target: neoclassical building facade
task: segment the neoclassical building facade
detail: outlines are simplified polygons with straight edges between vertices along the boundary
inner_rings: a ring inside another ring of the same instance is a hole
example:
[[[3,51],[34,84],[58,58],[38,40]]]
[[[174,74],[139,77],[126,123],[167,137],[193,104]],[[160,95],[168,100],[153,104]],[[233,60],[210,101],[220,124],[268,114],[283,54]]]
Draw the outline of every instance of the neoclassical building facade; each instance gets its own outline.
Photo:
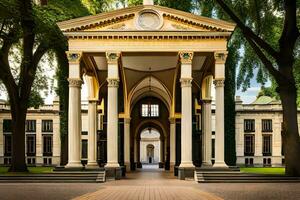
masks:
[[[80,93],[84,75],[88,77],[85,80],[89,88],[88,123],[88,167],[97,167],[97,144],[96,140],[97,124],[97,112],[103,113],[103,128],[102,133],[107,145],[106,152],[103,158],[107,170],[117,171],[123,165],[129,170],[139,166],[137,159],[140,153],[138,150],[141,132],[151,126],[160,131],[163,148],[163,162],[165,167],[173,169],[176,165],[180,176],[184,177],[194,171],[195,166],[212,166],[211,159],[211,84],[215,84],[216,96],[216,109],[215,162],[213,167],[226,167],[224,160],[224,96],[225,64],[227,53],[227,43],[235,27],[232,23],[200,16],[164,7],[153,5],[153,1],[144,1],[144,5],[126,8],[96,15],[71,20],[57,23],[61,30],[68,39],[69,47],[67,54],[69,61],[69,158],[66,168],[82,168],[80,151],[81,119]],[[152,111],[159,107],[158,115]],[[204,137],[200,140],[201,130]]]

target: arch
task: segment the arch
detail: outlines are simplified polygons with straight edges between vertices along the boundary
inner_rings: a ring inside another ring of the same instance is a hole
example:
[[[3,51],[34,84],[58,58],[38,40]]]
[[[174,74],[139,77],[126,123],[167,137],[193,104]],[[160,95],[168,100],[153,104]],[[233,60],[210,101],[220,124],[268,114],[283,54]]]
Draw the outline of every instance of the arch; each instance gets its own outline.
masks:
[[[172,98],[167,88],[160,80],[153,76],[147,76],[140,81],[133,87],[128,96],[127,107],[127,113],[131,113],[132,109],[137,101],[146,96],[154,96],[160,99],[166,106],[170,114],[170,112],[172,104]],[[151,84],[151,91],[149,91],[149,86],[148,81],[150,77],[154,85]]]
[[[162,124],[158,120],[148,119],[146,120],[145,120],[138,125],[134,133],[134,138],[137,138],[138,134],[140,134],[142,131],[150,126],[153,127],[158,130],[158,132],[163,134],[164,138],[163,139],[166,139],[168,136],[167,132]],[[163,136],[161,135],[160,134],[160,139],[162,139],[161,137]]]
[[[91,76],[85,75],[84,78],[87,84],[88,90],[88,99],[99,100],[99,85],[97,79],[93,76]]]

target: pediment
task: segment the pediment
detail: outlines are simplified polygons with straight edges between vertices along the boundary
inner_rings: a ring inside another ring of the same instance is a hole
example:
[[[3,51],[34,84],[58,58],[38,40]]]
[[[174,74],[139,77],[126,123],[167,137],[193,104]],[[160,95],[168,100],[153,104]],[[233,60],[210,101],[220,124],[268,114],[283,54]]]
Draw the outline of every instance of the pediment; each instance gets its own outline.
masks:
[[[231,32],[235,29],[235,24],[224,21],[204,17],[160,6],[148,6],[142,5],[140,6],[131,7],[91,16],[84,17],[70,20],[58,23],[58,25],[63,32],[86,32],[117,31],[179,31],[214,32]]]

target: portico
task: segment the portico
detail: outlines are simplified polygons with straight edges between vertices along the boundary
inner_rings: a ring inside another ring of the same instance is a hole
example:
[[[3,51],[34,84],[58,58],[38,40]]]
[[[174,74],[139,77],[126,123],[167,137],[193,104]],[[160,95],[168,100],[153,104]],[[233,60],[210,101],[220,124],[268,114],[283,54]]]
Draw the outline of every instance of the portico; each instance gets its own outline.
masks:
[[[181,179],[193,175],[194,168],[203,165],[207,167],[226,167],[224,160],[224,90],[225,68],[227,41],[236,25],[224,21],[207,18],[164,7],[156,6],[151,4],[132,7],[101,14],[66,21],[58,24],[60,28],[68,39],[69,47],[67,54],[69,61],[69,160],[66,167],[73,168],[82,167],[80,154],[81,144],[81,128],[80,91],[84,76],[89,89],[89,107],[88,111],[89,119],[88,162],[87,167],[98,167],[97,162],[101,156],[107,170],[114,170],[117,175],[121,166],[126,166],[126,170],[134,170],[139,164],[139,129],[151,127],[161,130],[161,161],[165,169],[174,170],[175,165]],[[216,128],[215,165],[211,161],[211,86],[213,82],[216,90]],[[107,139],[107,152],[97,153],[97,134],[104,135]],[[149,108],[149,115],[142,113],[142,106]],[[152,115],[154,108],[158,107],[158,115]]]

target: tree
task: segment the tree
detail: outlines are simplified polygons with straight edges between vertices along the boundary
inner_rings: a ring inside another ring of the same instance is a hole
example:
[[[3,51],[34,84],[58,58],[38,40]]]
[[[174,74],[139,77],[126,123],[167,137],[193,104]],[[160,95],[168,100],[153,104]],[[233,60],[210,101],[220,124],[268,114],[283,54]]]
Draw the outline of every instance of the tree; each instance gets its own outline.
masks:
[[[272,1],[274,6],[278,5],[278,10],[282,12],[284,16],[280,38],[275,46],[270,45],[267,41],[264,40],[262,35],[256,33],[244,22],[235,14],[232,8],[230,8],[229,4],[222,0],[215,0],[237,25],[240,30],[252,49],[264,65],[265,68],[272,76],[278,85],[277,90],[281,100],[283,109],[283,141],[285,145],[284,151],[286,163],[286,175],[300,176],[300,163],[299,159],[300,151],[300,145],[297,118],[297,103],[296,105],[297,92],[295,78],[293,73],[294,69],[294,52],[296,43],[299,36],[299,31],[297,25],[296,4],[296,0]],[[261,1],[253,1],[257,3]]]

